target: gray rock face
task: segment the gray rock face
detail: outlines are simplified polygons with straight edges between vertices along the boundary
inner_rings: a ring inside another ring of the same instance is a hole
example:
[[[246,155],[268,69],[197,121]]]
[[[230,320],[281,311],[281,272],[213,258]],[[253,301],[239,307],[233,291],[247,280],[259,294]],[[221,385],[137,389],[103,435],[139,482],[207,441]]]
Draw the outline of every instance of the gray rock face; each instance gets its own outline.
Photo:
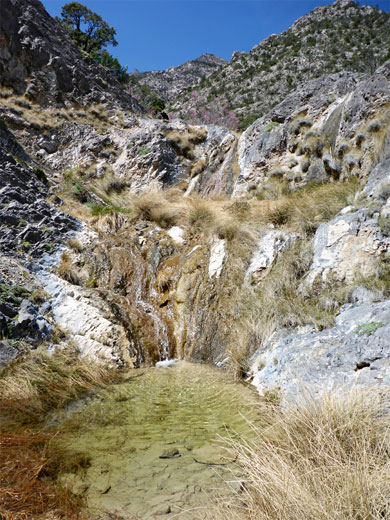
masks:
[[[382,183],[387,183],[388,160],[381,158],[388,145],[387,133],[390,127],[390,113],[388,107],[390,100],[390,82],[386,74],[386,69],[382,67],[372,76],[343,72],[313,80],[301,85],[266,115],[256,121],[240,137],[238,148],[238,159],[241,170],[233,188],[233,197],[247,196],[249,189],[260,185],[270,180],[277,171],[279,177],[289,182],[290,188],[296,188],[312,182],[342,181],[353,176],[366,179],[375,165],[378,165],[368,186],[378,185],[378,176],[384,177]]]
[[[158,121],[140,120],[139,126],[126,134],[122,131],[119,136],[113,136],[113,140],[118,144],[118,156],[113,166],[113,170],[117,176],[125,179],[132,191],[138,193],[179,185],[186,190],[186,194],[197,193],[208,196],[226,194],[231,194],[233,187],[233,166],[235,159],[237,139],[233,133],[226,129],[217,126],[197,127],[190,127],[179,121],[165,124]]]
[[[252,366],[254,376],[253,383],[261,393],[267,390],[280,389],[284,398],[289,401],[296,401],[305,391],[318,397],[323,391],[349,389],[354,386],[390,385],[390,300],[379,303],[347,306],[337,317],[335,327],[318,332],[311,330],[286,335],[283,339],[272,341],[272,337],[263,350],[254,356]]]
[[[317,230],[314,240],[314,254],[312,266],[307,276],[307,281],[312,284],[319,279],[325,280],[330,277],[339,280],[351,281],[358,273],[364,276],[370,276],[375,274],[375,261],[382,253],[386,253],[390,246],[390,239],[382,235],[376,218],[370,218],[366,209],[339,216],[330,222],[322,224]]]
[[[50,333],[51,327],[44,317],[40,313],[39,307],[28,300],[22,300],[15,326],[13,328],[13,336],[17,338],[23,338],[32,344],[41,342],[49,337]]]
[[[10,362],[16,358],[18,354],[18,350],[9,343],[6,341],[0,341],[0,368],[2,368],[9,364]]]
[[[266,233],[260,240],[256,249],[253,254],[249,267],[245,275],[245,281],[250,282],[257,281],[264,277],[267,271],[266,270],[271,267],[279,254],[285,249],[289,247],[299,238],[298,235],[288,232],[273,230]]]
[[[3,253],[12,255],[19,251],[37,258],[55,249],[56,245],[62,242],[67,235],[75,231],[79,225],[76,220],[60,211],[45,200],[49,193],[47,187],[37,179],[33,171],[17,163],[10,154],[5,151],[5,141],[2,142],[0,135],[0,246]]]
[[[50,17],[39,0],[2,0],[1,5],[0,30],[0,58],[1,70],[0,85],[11,88],[17,93],[22,94],[26,92],[30,98],[42,103],[52,102],[59,103],[70,97],[84,103],[97,103],[106,101],[110,98],[125,106],[141,110],[135,99],[125,93],[121,86],[105,68],[97,65],[91,58],[83,59],[79,50],[59,23]]]
[[[369,199],[378,200],[383,202],[387,200],[390,195],[390,152],[388,152],[386,156],[378,165],[374,167],[367,180],[367,182],[363,190],[363,194]]]

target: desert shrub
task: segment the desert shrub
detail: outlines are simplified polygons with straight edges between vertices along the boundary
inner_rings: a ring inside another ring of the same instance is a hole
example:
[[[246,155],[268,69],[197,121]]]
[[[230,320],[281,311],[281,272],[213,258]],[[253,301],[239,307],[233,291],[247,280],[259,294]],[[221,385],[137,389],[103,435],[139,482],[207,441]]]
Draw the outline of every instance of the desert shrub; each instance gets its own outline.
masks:
[[[17,285],[9,285],[0,283],[0,302],[8,302],[15,305],[19,305],[19,304],[23,298],[29,298],[31,292],[24,287]]]
[[[181,208],[177,207],[173,204],[167,203],[167,198],[169,195],[163,192],[149,192],[134,199],[133,204],[138,218],[144,219],[149,221],[153,221],[163,228],[171,227],[180,222],[183,215]]]
[[[7,131],[8,129],[8,127],[6,123],[3,118],[0,117],[0,130]]]
[[[366,135],[364,132],[359,132],[361,133],[358,133],[355,139],[355,140],[356,145],[359,149],[363,143],[366,139],[367,136]]]
[[[49,295],[44,289],[40,288],[41,289],[36,289],[31,293],[30,298],[31,301],[36,304],[41,304],[48,300],[50,297]]]
[[[44,171],[40,168],[39,167],[35,167],[34,166],[33,171],[36,176],[42,183],[47,184],[48,180],[46,175]]]
[[[138,156],[141,157],[150,153],[151,152],[151,148],[144,146],[142,146],[138,148]]]
[[[83,246],[79,240],[74,238],[70,238],[67,242],[67,246],[75,251],[79,253],[83,250]]]
[[[269,132],[273,129],[279,126],[280,123],[279,123],[275,121],[271,121],[265,126],[264,130],[265,132]]]
[[[291,124],[289,129],[290,133],[294,135],[298,135],[300,133],[302,128],[309,128],[312,126],[312,122],[306,119],[298,119]]]
[[[207,207],[207,203],[201,201],[195,200],[190,201],[187,217],[188,222],[191,227],[198,231],[208,229],[213,223],[215,218],[211,210]]]
[[[88,191],[82,182],[78,181],[76,181],[71,189],[71,193],[73,197],[77,200],[82,203],[85,203],[89,201],[90,197]]]
[[[377,330],[382,327],[383,327],[383,323],[379,322],[368,322],[370,323],[365,323],[360,325],[356,328],[355,332],[360,335],[370,335]]]
[[[88,202],[87,204],[91,211],[92,216],[101,216],[110,214],[112,210],[110,206],[104,204],[100,204],[96,202],[92,201],[94,202]]]
[[[349,151],[350,147],[348,143],[344,142],[343,142],[338,145],[336,152],[339,158],[344,157],[345,154]]]

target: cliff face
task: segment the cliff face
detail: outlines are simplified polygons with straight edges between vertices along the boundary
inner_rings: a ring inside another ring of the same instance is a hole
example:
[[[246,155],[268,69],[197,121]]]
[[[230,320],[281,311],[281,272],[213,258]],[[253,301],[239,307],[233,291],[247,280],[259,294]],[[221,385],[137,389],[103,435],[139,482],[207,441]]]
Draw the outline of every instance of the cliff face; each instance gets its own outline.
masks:
[[[225,364],[252,376],[260,390],[282,387],[288,397],[297,393],[292,371],[319,391],[334,384],[388,384],[389,355],[386,345],[389,323],[389,223],[390,61],[372,72],[339,72],[303,82],[240,136],[217,125],[191,126],[182,121],[161,122],[141,116],[115,81],[97,65],[81,59],[79,51],[37,1],[5,0],[1,28],[1,67],[4,72],[0,92],[0,190],[1,237],[0,268],[0,328],[7,340],[0,345],[5,359],[40,341],[48,346],[76,342],[81,353],[124,365],[150,365],[169,356]],[[324,13],[338,20],[343,14],[385,17],[373,9],[359,8],[352,2],[338,2],[328,9],[320,8],[291,28],[299,31]],[[33,292],[45,289],[44,303],[36,303]]]

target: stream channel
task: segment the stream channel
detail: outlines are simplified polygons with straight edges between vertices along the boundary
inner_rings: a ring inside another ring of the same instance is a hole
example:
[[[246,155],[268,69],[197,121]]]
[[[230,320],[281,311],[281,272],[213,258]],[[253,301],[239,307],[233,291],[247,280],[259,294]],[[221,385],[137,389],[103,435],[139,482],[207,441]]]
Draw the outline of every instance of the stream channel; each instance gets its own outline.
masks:
[[[94,518],[157,519],[173,518],[187,520],[203,518],[202,512],[215,501],[215,496],[232,495],[239,485],[241,472],[233,454],[223,447],[227,440],[239,438],[249,441],[254,434],[251,425],[261,420],[258,394],[252,387],[233,381],[232,375],[212,367],[180,361],[172,367],[133,370],[126,381],[112,386],[87,401],[81,402],[56,417],[55,429],[66,434],[66,446],[90,457],[90,466],[76,474],[66,474],[63,478],[73,490],[86,498],[89,513]]]

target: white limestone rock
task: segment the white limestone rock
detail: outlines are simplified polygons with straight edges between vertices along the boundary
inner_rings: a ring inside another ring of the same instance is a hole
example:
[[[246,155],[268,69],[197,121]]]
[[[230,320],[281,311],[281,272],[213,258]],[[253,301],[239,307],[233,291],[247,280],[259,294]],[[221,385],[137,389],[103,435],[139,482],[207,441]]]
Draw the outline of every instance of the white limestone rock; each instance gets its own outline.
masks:
[[[173,226],[175,227],[170,228],[167,233],[168,234],[175,244],[180,245],[184,244],[185,240],[184,238],[185,232],[182,228],[178,226]]]
[[[311,284],[319,278],[325,280],[330,276],[340,280],[351,281],[359,273],[364,276],[370,276],[375,274],[375,261],[380,255],[388,250],[390,245],[390,238],[382,236],[376,219],[368,217],[368,211],[364,209],[350,213],[334,218],[331,222],[322,224],[317,230],[314,241],[314,253],[313,262],[306,281]]]
[[[254,253],[249,267],[244,278],[246,282],[261,278],[265,272],[274,262],[280,252],[289,247],[299,238],[298,235],[284,231],[271,230],[264,235],[260,240]]]
[[[208,270],[210,278],[218,279],[222,273],[223,267],[227,257],[227,252],[226,243],[224,239],[218,239],[212,244],[210,251],[209,266]]]

